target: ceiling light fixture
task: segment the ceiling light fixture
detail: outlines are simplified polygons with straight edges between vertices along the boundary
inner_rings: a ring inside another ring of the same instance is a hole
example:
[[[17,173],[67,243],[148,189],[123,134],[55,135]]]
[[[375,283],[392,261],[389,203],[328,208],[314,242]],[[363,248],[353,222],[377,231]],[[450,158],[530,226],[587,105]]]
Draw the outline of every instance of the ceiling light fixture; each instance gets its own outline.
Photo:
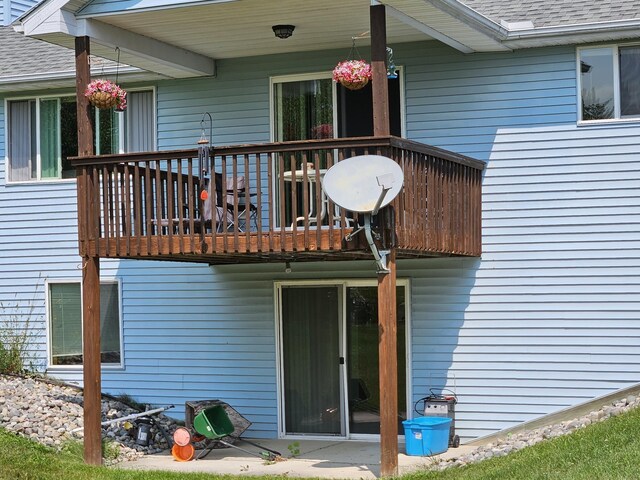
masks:
[[[293,32],[295,28],[295,26],[291,25],[275,25],[273,26],[272,27],[273,31],[276,37],[283,39],[285,39],[291,37]]]

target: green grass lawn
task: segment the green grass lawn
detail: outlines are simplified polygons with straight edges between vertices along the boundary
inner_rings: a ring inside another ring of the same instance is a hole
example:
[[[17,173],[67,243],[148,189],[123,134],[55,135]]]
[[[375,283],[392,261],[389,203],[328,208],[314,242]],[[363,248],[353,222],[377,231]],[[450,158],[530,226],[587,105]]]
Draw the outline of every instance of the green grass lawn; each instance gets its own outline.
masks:
[[[491,480],[553,479],[570,480],[627,480],[640,479],[640,408],[636,410],[571,434],[538,444],[505,457],[497,458],[462,468],[454,468],[441,472],[422,472],[404,476],[402,480],[470,480],[474,479]],[[197,474],[120,470],[113,468],[86,466],[76,455],[59,453],[0,429],[0,480],[86,480],[90,479],[105,480],[164,480],[231,479],[240,477]]]
[[[51,449],[8,432],[0,428],[0,480],[7,480],[166,480],[196,480],[229,479],[234,477],[221,475],[160,472],[121,470],[111,468],[85,465],[77,454],[65,453],[57,453]]]
[[[629,480],[640,479],[640,408],[625,414],[577,431],[569,435],[542,442],[532,447],[524,449],[505,457],[496,458],[462,468],[454,468],[439,472],[427,472],[406,476],[404,480],[485,480],[532,479],[587,480]]]

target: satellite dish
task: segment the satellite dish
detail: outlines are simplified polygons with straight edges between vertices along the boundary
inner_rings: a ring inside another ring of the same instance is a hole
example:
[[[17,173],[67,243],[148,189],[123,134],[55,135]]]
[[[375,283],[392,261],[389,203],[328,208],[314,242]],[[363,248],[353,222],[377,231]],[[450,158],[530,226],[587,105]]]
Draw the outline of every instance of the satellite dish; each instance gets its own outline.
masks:
[[[401,167],[390,158],[378,155],[363,155],[349,158],[335,164],[327,171],[322,182],[322,187],[325,194],[336,205],[350,211],[364,214],[364,225],[346,236],[348,241],[357,233],[364,230],[370,248],[378,266],[378,273],[389,273],[386,258],[388,251],[379,251],[373,239],[371,228],[371,215],[376,215],[379,209],[389,204],[399,193],[403,185],[404,175]]]
[[[378,155],[363,155],[349,158],[335,164],[326,173],[322,182],[322,187],[327,197],[335,204],[347,210],[359,213],[371,213],[375,215],[378,209],[387,205],[396,197],[402,188],[404,176],[402,169],[397,163],[390,158]]]

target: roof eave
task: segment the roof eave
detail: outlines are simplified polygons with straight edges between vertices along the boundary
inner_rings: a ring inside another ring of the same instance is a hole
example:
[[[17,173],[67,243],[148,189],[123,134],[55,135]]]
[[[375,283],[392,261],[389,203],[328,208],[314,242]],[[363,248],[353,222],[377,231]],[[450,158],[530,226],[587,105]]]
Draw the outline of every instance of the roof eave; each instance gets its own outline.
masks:
[[[0,93],[29,91],[47,89],[70,89],[75,88],[75,70],[65,70],[54,72],[46,72],[4,76],[0,78]],[[165,77],[134,67],[121,67],[117,69],[113,67],[92,69],[92,75],[113,77],[117,72],[120,78],[119,83],[132,83],[154,81]]]
[[[588,43],[611,40],[640,37],[640,19],[614,21],[543,27],[517,30],[510,30],[503,43],[514,48],[525,48],[538,46],[542,43],[546,44],[555,43],[559,44],[578,43]]]
[[[92,45],[101,48],[99,55],[114,61],[116,56],[114,47],[118,46],[123,55],[123,62],[170,77],[177,78],[197,76],[215,76],[216,70],[214,59],[129,31],[123,30],[92,19],[78,20],[72,12],[62,9],[72,0],[46,0],[40,4],[41,9],[35,9],[28,15],[22,17],[13,24],[14,31],[25,35],[43,40],[62,34],[69,37],[88,36],[92,38]],[[54,39],[51,43],[58,43]]]
[[[500,41],[506,39],[508,34],[508,29],[484,15],[457,0],[424,0],[446,13],[472,27],[488,36]]]

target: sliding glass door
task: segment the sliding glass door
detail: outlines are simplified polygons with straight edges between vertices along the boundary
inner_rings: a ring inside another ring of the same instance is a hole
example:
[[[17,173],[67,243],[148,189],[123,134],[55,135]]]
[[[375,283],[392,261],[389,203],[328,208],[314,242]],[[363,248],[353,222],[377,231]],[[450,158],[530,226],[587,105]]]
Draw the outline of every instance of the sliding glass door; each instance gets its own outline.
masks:
[[[378,362],[378,323],[377,286],[347,286],[346,291],[346,309],[347,377],[349,420],[349,430],[351,434],[380,434],[380,408]],[[397,287],[397,335],[398,391],[399,422],[406,418],[406,373],[405,310],[404,287]]]
[[[341,406],[340,337],[339,291],[336,286],[312,287],[298,287],[288,286],[282,288],[281,300],[282,322],[282,347],[285,419],[285,433],[293,434],[343,435]]]
[[[302,284],[284,284],[278,286],[280,325],[281,434],[288,435],[333,436],[348,437],[379,434],[380,414],[378,360],[377,287],[374,282],[354,281],[320,285]],[[397,287],[398,346],[398,423],[407,418],[406,347],[406,281]]]

